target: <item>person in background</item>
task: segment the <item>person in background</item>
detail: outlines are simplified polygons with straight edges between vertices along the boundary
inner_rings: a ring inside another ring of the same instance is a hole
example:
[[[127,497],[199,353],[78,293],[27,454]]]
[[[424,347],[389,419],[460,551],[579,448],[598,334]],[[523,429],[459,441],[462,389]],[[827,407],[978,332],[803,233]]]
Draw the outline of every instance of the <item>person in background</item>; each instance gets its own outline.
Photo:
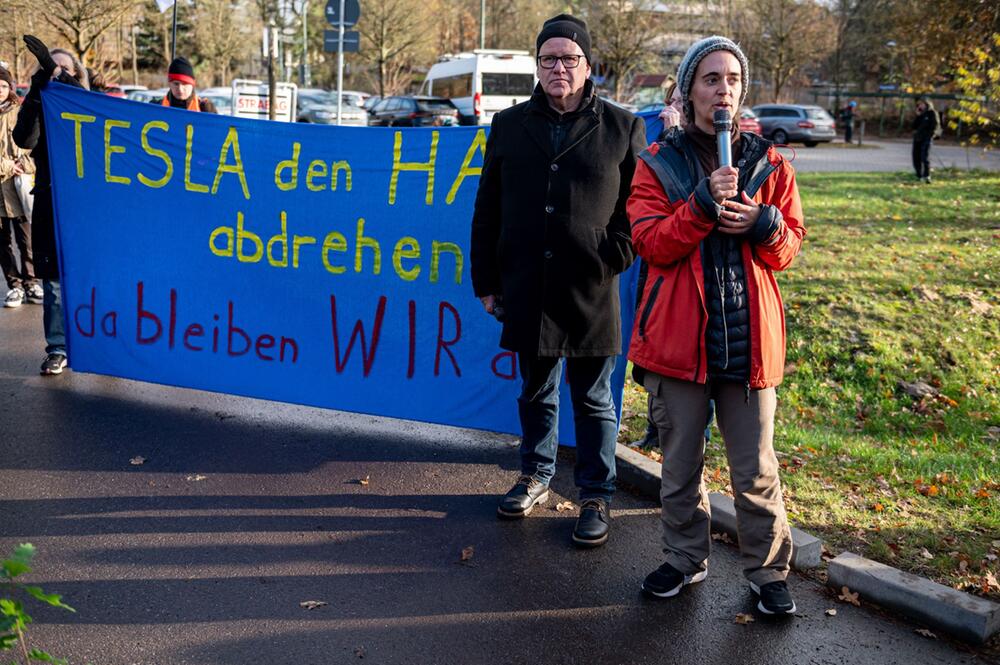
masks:
[[[26,95],[13,132],[14,142],[21,147],[30,150],[36,167],[32,221],[32,247],[36,275],[43,280],[43,323],[46,342],[46,356],[41,366],[41,375],[59,375],[67,365],[65,329],[63,317],[49,162],[42,106],[41,90],[52,80],[79,88],[90,89],[86,71],[75,55],[63,49],[49,50],[40,39],[26,34],[23,39],[29,51],[38,61],[38,68],[31,78],[31,87]]]
[[[15,177],[34,173],[34,163],[27,152],[16,145],[13,139],[13,131],[20,106],[13,78],[7,69],[0,67],[0,244],[0,264],[8,289],[4,301],[5,307],[14,308],[25,302],[39,304],[43,303],[43,292],[41,284],[35,279],[32,256],[30,223],[15,184]],[[20,256],[20,268],[12,248],[15,242]]]
[[[211,100],[199,98],[195,91],[195,80],[193,67],[188,60],[182,57],[177,57],[171,63],[168,70],[168,82],[169,90],[161,103],[166,106],[200,112],[217,113],[217,109]]]
[[[916,115],[913,125],[914,132],[913,137],[912,155],[913,165],[918,179],[927,183],[931,182],[930,172],[929,153],[933,139],[939,136],[941,126],[939,116],[929,100],[921,98],[916,101]]]
[[[856,101],[851,100],[840,110],[840,118],[844,131],[844,143],[850,145],[852,142],[855,117],[855,110],[857,105]]]
[[[644,578],[642,592],[655,598],[675,597],[684,586],[705,579],[710,551],[711,510],[704,480],[704,429],[709,400],[713,400],[729,463],[744,574],[763,614],[792,615],[796,608],[787,583],[792,547],[773,444],[776,386],[781,382],[785,355],[784,313],[775,273],[788,268],[799,251],[805,230],[794,170],[771,143],[752,133],[739,133],[736,115],[749,86],[749,62],[739,46],[725,37],[713,36],[692,44],[680,65],[677,76],[688,124],[640,154],[628,203],[634,248],[650,267],[628,353],[638,379],[653,397],[652,417],[658,428],[663,457],[661,491],[664,563]],[[720,166],[713,113],[726,109],[734,116],[731,130],[732,166]]]

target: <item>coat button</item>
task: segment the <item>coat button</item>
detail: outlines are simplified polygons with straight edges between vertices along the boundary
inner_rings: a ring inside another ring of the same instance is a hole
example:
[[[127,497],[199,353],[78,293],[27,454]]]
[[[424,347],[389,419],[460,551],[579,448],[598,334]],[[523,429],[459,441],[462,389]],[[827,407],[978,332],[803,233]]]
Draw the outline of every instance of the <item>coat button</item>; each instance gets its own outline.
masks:
[[[555,172],[559,170],[559,168],[558,164],[554,163],[553,162],[550,166],[551,171]]]
[[[554,212],[554,207],[550,205],[547,205],[545,208],[545,212],[550,214]]]
[[[553,252],[549,250],[546,250],[543,255],[545,259],[551,259],[553,256]]]

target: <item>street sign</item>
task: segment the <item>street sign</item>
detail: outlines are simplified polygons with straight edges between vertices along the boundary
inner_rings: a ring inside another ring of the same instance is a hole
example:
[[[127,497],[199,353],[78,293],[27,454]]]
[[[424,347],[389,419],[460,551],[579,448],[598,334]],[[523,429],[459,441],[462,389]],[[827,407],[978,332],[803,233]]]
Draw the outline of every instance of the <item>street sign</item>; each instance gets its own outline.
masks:
[[[344,34],[343,48],[344,52],[359,52],[360,36],[358,31],[345,31]],[[338,52],[339,33],[337,30],[324,30],[324,52]]]
[[[269,93],[267,84],[261,81],[235,78],[232,82],[233,116],[257,119],[269,119]],[[292,83],[278,82],[276,86],[276,107],[275,120],[290,122],[295,122],[295,113],[297,86]]]
[[[897,86],[893,84],[883,84],[879,85],[879,90],[882,91],[895,91],[897,88]]]
[[[343,0],[344,4],[344,27],[350,27],[356,25],[360,15],[360,7],[359,0]],[[329,24],[335,27],[339,26],[340,16],[340,6],[341,0],[328,0],[325,9],[325,17]]]

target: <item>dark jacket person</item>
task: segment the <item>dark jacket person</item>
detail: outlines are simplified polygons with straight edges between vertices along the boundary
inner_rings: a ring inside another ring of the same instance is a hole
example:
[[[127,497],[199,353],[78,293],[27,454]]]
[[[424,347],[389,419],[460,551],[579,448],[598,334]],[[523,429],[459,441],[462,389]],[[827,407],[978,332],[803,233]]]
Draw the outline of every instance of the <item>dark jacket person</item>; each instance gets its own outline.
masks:
[[[86,70],[74,55],[63,49],[54,49],[50,52],[46,45],[33,36],[23,37],[28,49],[39,61],[39,68],[31,78],[31,87],[26,95],[13,132],[14,141],[20,147],[30,149],[36,168],[32,222],[32,248],[36,277],[43,279],[43,323],[46,342],[46,357],[41,366],[41,374],[46,375],[60,374],[67,365],[64,323],[62,313],[57,250],[49,162],[42,106],[41,91],[51,79],[74,87],[90,88]]]
[[[933,140],[939,132],[940,126],[940,118],[928,99],[919,99],[916,104],[916,115],[913,125],[914,132],[912,150],[912,159],[917,178],[925,182],[930,183],[930,172],[929,153]]]
[[[497,509],[502,517],[522,517],[547,497],[547,486],[555,470],[561,358],[566,358],[575,415],[578,459],[575,477],[583,505],[573,540],[584,547],[603,544],[608,534],[607,510],[614,487],[614,449],[617,426],[610,390],[610,376],[621,347],[618,276],[634,259],[625,207],[637,153],[644,148],[644,125],[638,118],[597,98],[590,80],[590,39],[584,21],[563,14],[546,21],[536,41],[539,83],[530,99],[493,116],[472,223],[471,266],[474,289],[488,313],[503,315],[502,347],[517,352],[523,384],[519,405],[522,429],[522,475]]]

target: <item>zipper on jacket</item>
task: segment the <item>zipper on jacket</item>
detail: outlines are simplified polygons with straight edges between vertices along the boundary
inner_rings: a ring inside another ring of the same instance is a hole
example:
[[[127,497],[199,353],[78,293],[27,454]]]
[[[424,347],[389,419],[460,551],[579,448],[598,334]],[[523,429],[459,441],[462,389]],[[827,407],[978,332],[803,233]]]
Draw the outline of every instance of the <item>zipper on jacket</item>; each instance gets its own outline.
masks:
[[[664,278],[661,274],[656,280],[651,288],[642,312],[639,323],[639,335],[641,339],[645,340],[645,327],[658,294],[659,289]]]

